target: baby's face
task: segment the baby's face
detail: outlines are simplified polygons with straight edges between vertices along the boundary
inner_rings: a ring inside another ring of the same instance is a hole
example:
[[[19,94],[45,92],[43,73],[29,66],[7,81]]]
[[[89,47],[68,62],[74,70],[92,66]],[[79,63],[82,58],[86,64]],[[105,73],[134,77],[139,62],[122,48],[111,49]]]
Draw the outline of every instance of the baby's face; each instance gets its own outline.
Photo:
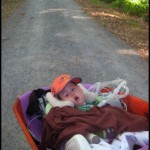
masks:
[[[66,101],[64,100],[69,100],[73,102],[75,106],[81,106],[85,104],[84,96],[83,92],[79,86],[74,84],[70,82],[70,83],[67,84],[67,85],[59,95],[61,99],[62,100]]]

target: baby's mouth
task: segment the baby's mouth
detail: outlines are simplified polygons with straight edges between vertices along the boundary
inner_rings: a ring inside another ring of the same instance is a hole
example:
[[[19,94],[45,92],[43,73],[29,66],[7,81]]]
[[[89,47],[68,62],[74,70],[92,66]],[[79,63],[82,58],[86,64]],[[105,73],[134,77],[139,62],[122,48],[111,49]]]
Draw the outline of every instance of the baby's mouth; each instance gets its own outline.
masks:
[[[79,102],[79,97],[76,96],[75,99],[76,102]]]

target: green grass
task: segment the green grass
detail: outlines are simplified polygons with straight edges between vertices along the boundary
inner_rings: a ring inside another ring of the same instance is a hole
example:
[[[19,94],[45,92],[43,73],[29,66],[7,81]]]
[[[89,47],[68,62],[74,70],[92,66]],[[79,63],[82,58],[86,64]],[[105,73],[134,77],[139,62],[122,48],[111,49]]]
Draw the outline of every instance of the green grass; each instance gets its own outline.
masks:
[[[138,24],[139,23],[134,20],[127,20],[128,25],[134,28],[140,28],[142,27]]]
[[[145,20],[148,21],[149,19],[149,1],[147,0],[88,0],[92,3],[98,6],[100,6],[104,5],[104,3],[108,4],[111,7],[119,9],[124,12],[128,14],[140,17]]]
[[[148,0],[133,0],[135,1],[131,0],[116,0],[112,2],[111,5],[113,6],[121,9],[125,12],[131,15],[137,16],[142,18],[146,20],[147,20],[149,16],[148,12],[149,14],[149,7]]]
[[[98,6],[101,6],[105,3],[104,2],[97,0],[88,0],[89,2]]]

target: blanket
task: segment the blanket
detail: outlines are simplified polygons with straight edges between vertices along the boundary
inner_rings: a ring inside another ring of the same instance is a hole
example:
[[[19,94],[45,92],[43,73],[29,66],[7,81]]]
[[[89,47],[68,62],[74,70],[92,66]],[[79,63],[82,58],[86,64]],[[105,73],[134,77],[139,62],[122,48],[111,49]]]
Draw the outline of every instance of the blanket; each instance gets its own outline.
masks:
[[[95,106],[88,111],[84,112],[75,108],[67,106],[61,108],[59,107],[52,108],[50,112],[43,118],[44,120],[43,128],[42,133],[41,146],[42,150],[46,150],[46,148],[51,148],[55,150],[58,149],[61,144],[65,141],[69,140],[73,135],[77,134],[81,134],[85,137],[88,132],[92,132],[92,133],[100,131],[109,128],[113,128],[117,133],[117,134],[125,132],[131,132],[144,131],[148,130],[148,121],[145,117],[134,114],[132,114],[118,107],[111,106],[107,106],[100,108],[96,106]]]

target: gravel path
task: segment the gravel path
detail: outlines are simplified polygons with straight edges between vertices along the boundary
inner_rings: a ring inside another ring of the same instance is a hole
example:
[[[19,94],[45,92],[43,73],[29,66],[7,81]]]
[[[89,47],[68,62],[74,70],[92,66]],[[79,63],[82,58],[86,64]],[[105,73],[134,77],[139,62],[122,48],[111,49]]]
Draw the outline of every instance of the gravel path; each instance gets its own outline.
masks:
[[[98,81],[104,81],[116,79],[118,77],[122,78],[127,80],[129,89],[131,94],[138,96],[144,99],[148,100],[148,62],[143,59],[129,46],[99,25],[91,18],[82,11],[80,6],[79,6],[72,0],[28,0],[19,8],[17,10],[6,22],[2,23],[2,68],[2,103],[1,101],[2,109],[2,150],[27,150],[31,149],[20,127],[17,122],[12,110],[13,103],[16,101],[16,97],[26,92],[46,85],[50,85],[53,79],[61,73],[68,73],[74,76],[78,76],[83,78],[83,83],[94,83]]]

